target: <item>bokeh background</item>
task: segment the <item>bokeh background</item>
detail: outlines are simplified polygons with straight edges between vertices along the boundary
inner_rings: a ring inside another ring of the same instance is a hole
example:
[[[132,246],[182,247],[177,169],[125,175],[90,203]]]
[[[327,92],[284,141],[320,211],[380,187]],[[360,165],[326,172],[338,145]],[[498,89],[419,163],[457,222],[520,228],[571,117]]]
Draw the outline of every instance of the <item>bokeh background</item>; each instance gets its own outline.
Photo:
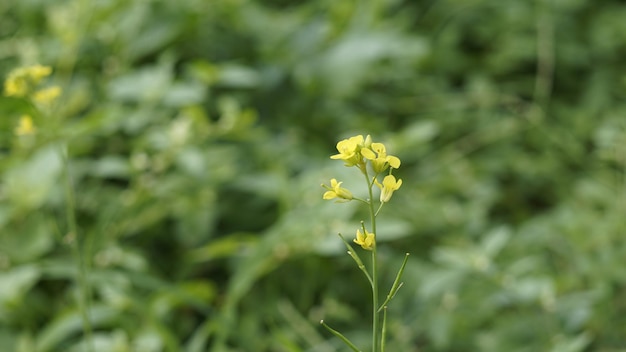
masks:
[[[62,85],[64,93],[50,120],[37,121],[37,134],[26,139],[13,133],[24,104],[17,98],[0,97],[0,351],[84,351],[77,263],[87,265],[93,339],[96,351],[290,351],[340,351],[345,347],[318,324],[321,318],[369,350],[370,290],[338,237],[339,232],[351,237],[366,213],[358,204],[323,202],[321,184],[335,177],[359,195],[361,176],[330,157],[338,140],[357,134],[370,135],[403,160],[397,174],[404,184],[379,216],[379,249],[383,286],[390,285],[405,252],[411,252],[402,287],[389,309],[388,350],[431,352],[539,352],[626,351],[626,61],[626,4],[617,0],[308,0],[7,0],[0,2],[0,77],[17,67],[37,63],[54,67],[49,83]],[[67,144],[79,230],[75,237],[67,235],[63,161],[58,152],[59,144]]]

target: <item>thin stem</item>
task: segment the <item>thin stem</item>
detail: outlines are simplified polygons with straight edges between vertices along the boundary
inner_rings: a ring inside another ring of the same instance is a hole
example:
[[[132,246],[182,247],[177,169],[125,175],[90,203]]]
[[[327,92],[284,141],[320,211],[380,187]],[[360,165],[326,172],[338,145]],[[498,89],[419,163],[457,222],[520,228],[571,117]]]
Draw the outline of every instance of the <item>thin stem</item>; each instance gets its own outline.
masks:
[[[380,206],[379,206],[374,215],[376,217],[382,208],[385,203],[381,202]]]
[[[381,311],[384,307],[386,310],[386,307],[390,300],[392,299],[403,284],[400,280],[401,280],[406,264],[408,259],[409,253],[406,253],[403,261],[390,290],[385,301],[383,302],[381,306],[378,310]]]
[[[372,317],[373,322],[372,325],[372,352],[378,352],[378,322],[379,318],[378,305],[378,295],[377,264],[377,245],[376,241],[372,249],[372,276],[371,274],[372,282],[372,305],[373,303],[372,312],[373,310]],[[363,168],[363,172],[368,186],[369,198],[368,204],[370,213],[372,233],[376,234],[376,216],[374,208],[372,186],[373,188],[373,181],[370,181],[367,169]]]
[[[70,172],[70,166],[67,146],[63,146],[60,151],[64,162],[64,182],[66,217],[67,225],[69,230],[67,235],[78,266],[77,279],[79,286],[79,308],[81,315],[83,327],[86,339],[87,351],[90,352],[94,350],[93,345],[93,336],[91,323],[88,312],[90,305],[90,291],[87,276],[88,276],[85,256],[81,250],[80,241],[77,232],[77,224],[75,214],[75,201]]]
[[[361,202],[365,204],[369,205],[369,202],[361,198],[357,197],[353,197],[353,199]]]
[[[358,267],[364,274],[368,280],[371,287],[373,284],[373,282],[366,268],[361,259],[351,246],[344,238],[340,233],[339,236],[341,238],[345,245],[348,251],[347,252],[353,259],[356,263]]]
[[[383,313],[383,323],[381,335],[381,347],[380,351],[383,352],[384,352],[385,346],[386,332],[387,312],[387,306],[384,306]]]
[[[342,334],[336,330],[327,325],[322,319],[319,323],[323,326],[330,332],[339,338],[348,346],[355,352],[361,352],[361,350],[357,347],[348,339]]]

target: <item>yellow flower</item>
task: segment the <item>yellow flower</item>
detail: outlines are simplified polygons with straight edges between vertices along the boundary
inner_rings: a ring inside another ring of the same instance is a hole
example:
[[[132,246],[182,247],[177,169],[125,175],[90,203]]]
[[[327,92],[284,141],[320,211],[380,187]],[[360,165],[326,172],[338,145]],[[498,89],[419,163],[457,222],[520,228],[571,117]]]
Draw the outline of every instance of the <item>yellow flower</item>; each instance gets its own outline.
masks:
[[[8,96],[22,97],[26,95],[28,90],[28,86],[26,80],[22,77],[16,76],[18,77],[12,77],[10,74],[4,83],[4,87],[5,95]]]
[[[375,180],[375,184],[381,189],[380,200],[383,203],[388,202],[392,196],[393,192],[399,189],[402,184],[402,180],[400,179],[396,181],[396,178],[392,175],[387,175],[383,180],[382,184]]]
[[[365,233],[361,232],[359,228],[356,233],[356,238],[352,241],[355,243],[359,245],[364,249],[368,250],[372,250],[375,244],[375,235],[374,233],[370,233],[366,230],[364,230]]]
[[[52,70],[49,66],[33,65],[35,66],[23,67],[17,68],[10,72],[4,83],[5,96],[23,97],[27,96],[41,80],[51,74]]]
[[[323,185],[321,186],[327,189],[323,196],[323,199],[328,200],[338,198],[337,202],[346,202],[352,200],[353,196],[351,192],[345,188],[339,187],[343,182],[337,182],[337,180],[333,178],[331,181],[331,186]]]
[[[58,86],[52,86],[38,91],[33,94],[33,100],[38,103],[44,105],[49,105],[61,95],[61,88]]]
[[[22,115],[17,126],[14,131],[16,135],[20,136],[31,135],[29,134],[34,134],[36,130],[32,119],[29,115]]]
[[[51,67],[47,66],[38,65],[34,65],[26,68],[28,74],[36,85],[40,80],[48,76],[52,73],[52,71]]]
[[[362,135],[356,135],[358,136],[351,137],[338,142],[336,147],[339,153],[331,156],[330,159],[339,159],[344,161],[346,166],[354,166],[362,163],[362,157],[360,153],[361,148],[364,146],[364,139]]]
[[[361,149],[361,153],[366,159],[371,160],[373,169],[377,174],[384,171],[390,166],[396,169],[401,165],[400,159],[395,156],[387,155],[385,145],[381,143],[371,143],[370,147]]]

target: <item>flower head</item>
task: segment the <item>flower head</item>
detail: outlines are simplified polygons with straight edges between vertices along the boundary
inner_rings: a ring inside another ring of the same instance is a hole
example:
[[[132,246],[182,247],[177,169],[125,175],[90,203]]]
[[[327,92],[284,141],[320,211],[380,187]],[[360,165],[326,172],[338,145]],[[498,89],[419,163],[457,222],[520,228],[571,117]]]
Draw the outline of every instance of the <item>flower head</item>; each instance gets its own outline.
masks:
[[[387,155],[385,145],[381,143],[371,143],[371,146],[362,149],[361,153],[366,159],[371,160],[372,166],[375,172],[378,173],[385,171],[389,166],[396,169],[401,165],[400,159],[395,156]]]
[[[10,96],[21,97],[26,96],[28,89],[28,85],[26,79],[22,77],[16,75],[12,72],[4,82],[4,91],[6,96]]]
[[[339,159],[344,161],[346,166],[353,166],[358,165],[364,163],[360,151],[363,146],[365,141],[362,135],[357,135],[343,140],[338,142],[336,147],[339,153],[331,156],[330,159]]]
[[[35,66],[21,67],[13,70],[9,74],[4,83],[5,96],[24,97],[29,95],[42,79],[51,74],[52,70],[49,66],[33,65]]]
[[[20,136],[31,135],[29,134],[34,134],[36,130],[32,119],[31,116],[27,115],[22,115],[19,121],[17,126],[14,131],[16,135]]]
[[[331,181],[331,186],[323,185],[321,186],[327,189],[323,196],[323,199],[328,200],[339,198],[336,202],[346,202],[352,200],[353,196],[351,192],[344,188],[340,187],[343,182],[337,182],[337,180],[333,178]]]
[[[48,76],[52,73],[52,68],[48,66],[36,65],[28,67],[27,66],[26,70],[31,78],[34,82],[35,83],[37,83],[42,79]]]
[[[39,104],[46,106],[49,105],[57,99],[61,94],[61,88],[58,86],[54,86],[45,88],[38,91],[33,94],[33,100]]]
[[[368,250],[372,250],[375,245],[375,234],[371,233],[366,230],[365,229],[363,233],[359,228],[356,233],[356,238],[352,241],[355,243],[359,245],[364,249]]]
[[[375,179],[375,184],[381,189],[380,200],[383,204],[384,203],[388,202],[392,196],[394,191],[398,190],[402,184],[402,179],[397,180],[393,175],[387,175],[383,180],[382,184]]]

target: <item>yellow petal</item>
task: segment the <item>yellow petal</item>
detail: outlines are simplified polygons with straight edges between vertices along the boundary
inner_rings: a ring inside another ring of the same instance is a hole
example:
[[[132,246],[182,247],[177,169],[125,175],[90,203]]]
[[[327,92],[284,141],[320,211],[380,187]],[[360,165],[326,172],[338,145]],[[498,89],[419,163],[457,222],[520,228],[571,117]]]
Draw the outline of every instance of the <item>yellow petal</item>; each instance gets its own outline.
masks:
[[[58,86],[53,86],[38,91],[33,94],[33,99],[37,102],[43,104],[48,104],[52,102],[61,95],[61,88]]]
[[[400,159],[394,156],[388,156],[387,159],[387,161],[391,167],[397,169],[400,167],[401,163]]]
[[[35,82],[36,83],[37,83],[43,78],[49,76],[52,72],[52,68],[48,66],[36,65],[27,68],[29,74]]]
[[[337,197],[337,194],[333,191],[328,191],[323,194],[323,199],[328,200],[333,199]]]
[[[356,136],[350,137],[349,140],[350,142],[355,144],[355,146],[359,146],[363,145],[364,141],[364,139],[362,135],[358,135]]]
[[[372,143],[372,139],[370,135],[368,134],[365,139],[363,143],[363,147],[367,148],[371,148],[370,147]]]
[[[383,143],[372,143],[371,148],[379,154],[379,156],[380,156],[384,157],[386,154],[386,149]]]
[[[366,159],[371,160],[375,159],[376,157],[375,153],[371,150],[367,148],[362,148],[361,151],[361,153]]]
[[[392,187],[395,183],[395,177],[392,175],[388,175],[386,176],[385,176],[382,183],[384,188],[388,188]]]

